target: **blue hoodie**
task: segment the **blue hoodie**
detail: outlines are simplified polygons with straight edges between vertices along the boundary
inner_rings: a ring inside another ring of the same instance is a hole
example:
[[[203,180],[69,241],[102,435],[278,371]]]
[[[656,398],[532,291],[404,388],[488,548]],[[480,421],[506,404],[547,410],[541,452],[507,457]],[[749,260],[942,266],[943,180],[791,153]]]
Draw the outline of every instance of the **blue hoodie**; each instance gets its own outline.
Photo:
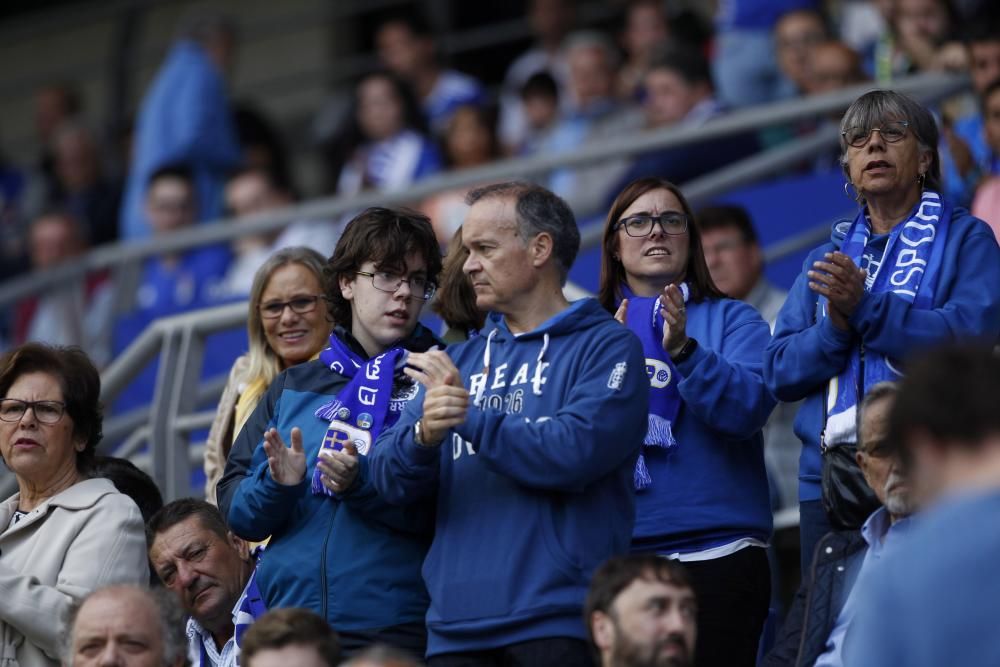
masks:
[[[835,327],[827,317],[817,318],[817,294],[810,290],[805,272],[826,253],[838,250],[851,221],[836,224],[830,241],[809,254],[778,317],[772,340],[765,351],[764,374],[769,387],[779,400],[790,402],[805,399],[797,415],[794,428],[803,445],[800,461],[799,502],[820,500],[821,459],[819,440],[824,426],[822,400],[826,393],[828,381],[842,371],[853,347],[861,344],[893,359],[904,359],[914,351],[948,340],[975,337],[996,341],[1000,336],[1000,249],[990,227],[960,207],[953,210],[950,232],[945,242],[943,263],[935,291],[933,309],[920,309],[893,293],[865,293],[850,320],[851,331],[843,331]],[[885,238],[873,237],[870,244]]]
[[[761,356],[770,338],[769,326],[751,306],[732,299],[707,299],[687,304],[687,334],[699,342],[694,354],[676,366],[681,379],[677,386],[683,402],[673,430],[678,446],[670,449],[648,447],[643,451],[653,484],[637,493],[634,550],[679,553],[699,551],[751,537],[766,543],[772,533],[772,519],[763,454],[762,429],[776,403],[763,381]]]
[[[647,425],[648,384],[639,339],[619,324],[593,299],[584,299],[530,332],[514,336],[499,316],[492,314],[481,335],[448,350],[473,398],[482,395],[481,408],[470,404],[466,421],[447,434],[441,447],[421,447],[414,441],[413,426],[422,412],[423,391],[408,405],[396,426],[381,435],[362,475],[369,475],[379,493],[391,502],[407,503],[438,492],[436,533],[422,571],[432,600],[428,615],[428,654],[485,650],[535,639],[557,637],[586,638],[582,609],[592,572],[605,558],[628,551],[634,520],[633,470]],[[488,375],[482,374],[488,358]]]

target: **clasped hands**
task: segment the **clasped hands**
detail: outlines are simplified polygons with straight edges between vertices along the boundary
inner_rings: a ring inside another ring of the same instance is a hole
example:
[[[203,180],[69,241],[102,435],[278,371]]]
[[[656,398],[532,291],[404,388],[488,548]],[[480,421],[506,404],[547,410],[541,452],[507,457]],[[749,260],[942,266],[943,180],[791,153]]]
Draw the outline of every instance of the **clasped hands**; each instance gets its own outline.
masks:
[[[686,332],[686,308],[683,295],[679,287],[671,283],[664,288],[660,297],[661,308],[660,312],[664,319],[662,342],[663,349],[672,357],[678,354],[688,340]],[[613,317],[621,324],[626,324],[626,320],[628,305],[628,299],[624,299]]]
[[[423,385],[426,389],[421,420],[421,437],[424,444],[429,446],[440,444],[448,430],[464,422],[467,414],[469,403],[469,394],[461,379],[461,373],[447,354],[440,350],[432,350],[422,353],[409,353],[404,371],[407,376]]]
[[[809,289],[827,298],[829,302],[828,315],[833,325],[842,330],[850,330],[849,319],[854,312],[864,295],[867,272],[857,267],[850,257],[840,252],[829,252],[824,255],[824,260],[815,261],[812,269],[807,272]]]

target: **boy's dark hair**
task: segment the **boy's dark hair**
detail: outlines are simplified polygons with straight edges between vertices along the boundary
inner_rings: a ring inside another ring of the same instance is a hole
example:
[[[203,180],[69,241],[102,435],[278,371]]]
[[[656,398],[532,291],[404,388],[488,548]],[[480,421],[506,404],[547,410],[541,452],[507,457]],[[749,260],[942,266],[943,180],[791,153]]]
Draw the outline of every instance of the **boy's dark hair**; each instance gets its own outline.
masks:
[[[909,461],[908,437],[916,432],[926,432],[943,447],[960,447],[971,450],[977,450],[988,437],[1000,435],[1000,410],[996,409],[1000,392],[1000,360],[988,343],[965,342],[945,345],[914,358],[907,368],[890,414],[889,441],[899,445],[904,462]]]
[[[254,622],[244,635],[241,650],[241,664],[249,666],[257,653],[269,649],[280,649],[290,645],[313,646],[328,667],[335,667],[340,663],[341,651],[338,636],[322,617],[312,611],[296,608],[280,608],[268,612]]]
[[[438,284],[442,266],[441,251],[429,220],[425,215],[403,208],[371,207],[359,214],[348,223],[324,270],[325,289],[333,320],[350,331],[352,324],[352,313],[351,304],[341,293],[339,282],[341,277],[353,277],[366,261],[372,261],[378,270],[404,271],[406,255],[413,253],[421,255],[425,261],[427,282]]]
[[[752,244],[759,244],[759,240],[748,211],[744,207],[737,205],[711,205],[703,208],[696,214],[702,233],[712,230],[734,228],[739,230],[745,243]]]
[[[194,187],[194,180],[193,171],[190,166],[184,163],[175,163],[162,166],[153,171],[147,181],[147,190],[152,187],[154,183],[161,179],[169,178],[173,178],[185,181],[190,187]]]

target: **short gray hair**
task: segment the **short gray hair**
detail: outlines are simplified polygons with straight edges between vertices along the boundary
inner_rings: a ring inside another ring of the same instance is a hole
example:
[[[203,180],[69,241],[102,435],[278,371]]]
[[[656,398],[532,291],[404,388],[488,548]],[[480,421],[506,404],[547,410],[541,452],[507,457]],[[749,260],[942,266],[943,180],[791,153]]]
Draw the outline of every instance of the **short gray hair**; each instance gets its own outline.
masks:
[[[568,35],[564,40],[561,46],[561,50],[564,56],[568,56],[570,52],[579,49],[592,48],[601,50],[605,57],[608,67],[613,70],[617,68],[620,59],[619,54],[613,42],[605,33],[595,30],[579,30]]]
[[[73,665],[73,646],[75,625],[80,611],[89,600],[98,595],[108,595],[114,597],[116,592],[135,591],[146,597],[155,607],[160,624],[160,635],[163,640],[163,666],[167,667],[176,663],[179,658],[185,658],[187,654],[186,616],[175,595],[162,588],[147,589],[133,584],[114,584],[93,591],[67,609],[65,619],[63,637],[63,662],[70,667]]]
[[[930,111],[907,95],[890,90],[879,89],[866,93],[853,102],[844,114],[840,126],[841,165],[845,174],[850,178],[847,158],[848,146],[843,134],[848,128],[855,127],[869,128],[876,127],[889,120],[901,120],[909,122],[908,129],[916,138],[920,150],[932,154],[931,164],[925,175],[927,187],[940,192],[942,187],[940,158],[937,147],[939,143],[939,131],[934,118]]]
[[[876,403],[886,399],[895,399],[900,390],[900,383],[895,381],[883,381],[874,385],[865,395],[857,409],[856,418],[856,432],[857,446],[862,448],[861,435],[861,426],[863,422],[864,414]]]
[[[512,181],[483,186],[470,190],[465,201],[470,206],[484,199],[511,199],[515,201],[517,233],[525,244],[533,237],[541,233],[548,233],[553,239],[553,253],[561,284],[565,284],[569,270],[575,261],[580,245],[580,233],[571,209],[563,199],[543,187],[528,182]]]

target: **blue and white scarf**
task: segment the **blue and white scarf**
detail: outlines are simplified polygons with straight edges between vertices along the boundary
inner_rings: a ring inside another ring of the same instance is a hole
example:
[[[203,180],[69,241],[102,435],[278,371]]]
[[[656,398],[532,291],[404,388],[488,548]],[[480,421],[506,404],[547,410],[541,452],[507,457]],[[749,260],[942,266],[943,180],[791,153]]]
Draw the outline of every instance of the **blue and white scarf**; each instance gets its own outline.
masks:
[[[378,356],[365,360],[353,351],[335,333],[330,335],[330,345],[320,353],[320,359],[330,370],[352,379],[335,399],[316,410],[315,416],[330,423],[320,449],[341,450],[346,443],[354,444],[360,455],[367,455],[372,444],[385,425],[392,426],[398,419],[401,412],[389,410],[395,372],[406,363],[407,352],[402,346],[395,346]],[[311,489],[314,495],[335,495],[321,483],[322,474],[317,466],[312,476]]]
[[[873,293],[892,292],[921,309],[932,309],[951,218],[951,206],[942,200],[940,194],[929,190],[923,192],[920,202],[908,219],[896,225],[891,231],[880,263],[866,282],[866,291]],[[830,446],[846,443],[856,443],[856,416],[858,404],[865,392],[879,382],[898,379],[902,374],[896,362],[879,353],[859,345],[853,349],[847,364],[840,374],[829,381],[827,397],[828,416],[824,429],[823,443]],[[863,253],[871,237],[870,223],[863,209],[853,222],[840,249],[860,267]],[[828,316],[828,303],[826,297],[820,297],[818,307],[822,316]]]
[[[639,337],[642,344],[647,374],[650,381],[648,428],[634,471],[634,483],[636,490],[642,490],[651,486],[652,480],[645,461],[644,450],[650,447],[669,449],[678,446],[672,430],[683,401],[677,388],[680,378],[670,356],[663,348],[663,336],[665,321],[662,315],[660,297],[635,297],[627,287],[623,285],[623,293],[629,302],[626,314],[626,326]],[[686,304],[690,295],[688,285],[683,283],[680,287]]]

